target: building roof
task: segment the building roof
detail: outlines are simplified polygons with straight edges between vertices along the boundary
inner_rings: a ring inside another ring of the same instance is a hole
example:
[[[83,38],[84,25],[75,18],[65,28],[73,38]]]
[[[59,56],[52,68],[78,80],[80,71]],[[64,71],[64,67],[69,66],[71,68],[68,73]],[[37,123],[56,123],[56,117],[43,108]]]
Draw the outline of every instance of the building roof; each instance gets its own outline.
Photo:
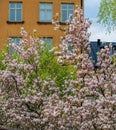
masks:
[[[90,56],[92,59],[94,66],[96,66],[97,62],[97,52],[98,52],[103,48],[105,47],[103,46],[109,46],[109,44],[112,44],[113,48],[110,52],[110,54],[116,53],[116,42],[111,42],[113,43],[109,42],[104,42],[104,43],[99,40],[101,39],[96,40],[98,41],[91,41],[90,43],[91,53],[90,51]]]

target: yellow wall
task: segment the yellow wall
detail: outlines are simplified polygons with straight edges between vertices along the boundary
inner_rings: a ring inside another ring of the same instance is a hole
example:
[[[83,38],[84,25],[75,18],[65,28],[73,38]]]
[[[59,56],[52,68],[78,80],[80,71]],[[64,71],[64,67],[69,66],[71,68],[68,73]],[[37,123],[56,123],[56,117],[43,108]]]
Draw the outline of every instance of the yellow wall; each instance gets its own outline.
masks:
[[[64,34],[63,33],[59,31],[55,31],[54,29],[54,25],[50,24],[46,24],[42,23],[41,24],[37,23],[39,20],[39,3],[42,2],[53,2],[53,15],[54,17],[56,13],[59,13],[60,15],[60,6],[62,2],[65,3],[65,2],[68,3],[80,4],[80,2],[81,0],[0,0],[0,48],[1,48],[3,44],[7,44],[8,42],[8,37],[20,37],[20,28],[23,27],[30,33],[32,33],[33,29],[36,29],[38,33],[38,36],[47,37],[53,37],[53,46],[54,46],[58,45],[60,40],[60,36]],[[23,19],[24,23],[15,24],[7,23],[9,15],[8,13],[9,11],[9,2],[13,2],[12,1],[18,2],[17,1],[21,2],[22,1],[23,5]]]

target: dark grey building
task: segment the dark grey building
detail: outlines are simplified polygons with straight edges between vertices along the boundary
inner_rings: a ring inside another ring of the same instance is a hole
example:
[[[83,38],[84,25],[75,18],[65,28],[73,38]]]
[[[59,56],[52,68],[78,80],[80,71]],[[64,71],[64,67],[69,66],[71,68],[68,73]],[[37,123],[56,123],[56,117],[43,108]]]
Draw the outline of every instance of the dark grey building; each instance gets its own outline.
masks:
[[[101,42],[99,38],[97,41],[91,41],[90,43],[91,51],[90,56],[92,59],[94,66],[96,66],[97,60],[97,52],[98,52],[103,48],[106,46],[109,46],[109,44],[112,44],[112,48],[113,47],[111,51],[110,52],[111,55],[115,53],[116,53],[116,42]]]

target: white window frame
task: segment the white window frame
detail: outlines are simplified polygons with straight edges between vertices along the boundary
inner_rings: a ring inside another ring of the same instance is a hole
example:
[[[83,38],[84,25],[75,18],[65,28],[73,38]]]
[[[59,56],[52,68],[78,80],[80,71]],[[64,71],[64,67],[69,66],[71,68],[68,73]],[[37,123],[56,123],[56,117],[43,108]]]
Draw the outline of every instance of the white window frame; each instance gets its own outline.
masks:
[[[69,18],[69,10],[72,10],[74,13],[74,3],[61,3],[61,22],[64,23],[67,21],[63,21],[62,17],[62,13],[64,11],[62,10],[67,11],[67,19],[66,20],[70,19]],[[67,8],[65,9],[62,9],[62,5],[67,5]],[[70,5],[73,5],[73,9],[68,9],[69,4]],[[73,15],[73,14],[72,13],[72,15]]]
[[[9,2],[9,21],[11,22],[22,22],[23,10],[22,6],[22,2]],[[11,14],[10,13],[11,10],[15,10],[15,20],[13,21],[10,19]],[[16,11],[20,9],[21,11],[21,20],[19,21],[17,19]],[[17,4],[21,3],[19,4],[21,4],[21,8],[17,8],[16,5]],[[13,8],[10,7],[10,4],[15,4],[15,7]]]
[[[49,9],[51,12],[52,17],[53,17],[53,3],[51,2],[40,2],[39,7],[39,21],[42,22],[52,22],[52,18],[51,19],[50,21],[46,19],[44,20],[45,21],[41,20],[41,10],[44,10],[46,14]],[[46,9],[41,9],[41,4],[46,4],[44,5],[51,4],[52,8],[50,9],[44,8]],[[44,17],[46,17],[45,15]]]

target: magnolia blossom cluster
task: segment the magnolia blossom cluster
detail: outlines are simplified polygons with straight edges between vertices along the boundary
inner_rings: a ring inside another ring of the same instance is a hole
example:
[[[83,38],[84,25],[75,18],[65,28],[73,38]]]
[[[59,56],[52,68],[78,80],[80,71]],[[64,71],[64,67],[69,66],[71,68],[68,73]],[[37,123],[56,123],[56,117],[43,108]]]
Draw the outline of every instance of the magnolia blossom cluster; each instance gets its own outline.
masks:
[[[86,50],[86,53],[90,53],[90,49],[89,40],[90,33],[87,32],[89,27],[90,27],[91,23],[92,22],[88,19],[84,19],[83,10],[79,9],[77,9],[76,11],[75,9],[74,18],[73,16],[72,20],[68,20],[66,24],[68,25],[64,28],[61,28],[63,27],[58,24],[61,22],[58,22],[58,18],[57,17],[54,19],[53,24],[55,25],[56,29],[62,30],[64,33],[65,34],[64,37],[62,35],[61,39],[60,50],[61,48],[62,52],[56,52],[55,54],[62,55],[58,58],[58,62],[61,64],[67,64],[67,59],[68,61],[68,63],[74,64],[75,62],[75,65],[78,61],[78,56],[77,58],[78,54],[84,53],[82,54],[84,54]],[[71,48],[69,52],[69,47]],[[66,60],[63,60],[64,58]],[[69,61],[70,58],[70,63]],[[63,59],[62,58],[63,56]]]
[[[84,19],[83,14],[83,10],[76,10],[73,19],[67,23],[67,28],[61,29],[61,26],[59,26],[59,29],[64,31],[65,35],[64,37],[61,37],[61,46],[60,44],[61,51],[59,52],[54,53],[59,56],[58,61],[61,65],[72,64],[77,70],[77,76],[76,80],[72,80],[65,82],[65,85],[67,89],[68,90],[64,92],[69,92],[74,94],[73,98],[72,96],[72,102],[74,99],[75,96],[76,98],[76,105],[77,109],[76,118],[80,119],[78,123],[78,128],[76,129],[83,130],[81,129],[86,130],[84,129],[91,130],[115,130],[116,128],[116,64],[114,60],[115,55],[110,56],[110,49],[112,49],[112,46],[105,46],[98,54],[98,59],[97,68],[93,67],[93,62],[90,56],[90,47],[89,38],[90,34],[87,31],[91,24],[92,23],[88,19]],[[71,51],[68,49],[67,42],[68,44],[69,42],[72,47]],[[54,23],[57,28],[58,24],[58,21],[54,22]]]
[[[87,33],[88,27],[92,24],[88,20],[84,20],[83,11],[79,9],[75,11],[74,19],[71,21],[67,21],[67,28],[61,29],[58,21],[54,22],[58,29],[63,30],[66,35],[60,39],[62,39],[60,47],[61,47],[61,51],[54,54],[58,55],[58,62],[62,65],[68,65],[74,66],[77,75],[68,79],[62,84],[63,88],[62,89],[57,87],[55,81],[49,77],[45,80],[42,80],[39,76],[41,51],[43,50],[43,43],[41,43],[37,37],[31,36],[28,40],[28,36],[24,28],[22,33],[25,38],[21,40],[27,42],[22,42],[20,47],[14,46],[13,44],[14,50],[15,48],[20,55],[15,59],[9,55],[4,58],[3,63],[6,68],[5,70],[0,70],[1,92],[2,103],[0,105],[0,126],[3,127],[17,128],[29,130],[116,130],[116,64],[114,61],[114,55],[110,56],[110,48],[106,47],[98,53],[98,62],[97,64],[98,68],[94,68],[93,63],[91,59],[89,54],[90,50],[89,43],[89,34]],[[71,50],[68,50],[67,42],[71,44],[72,48]]]

